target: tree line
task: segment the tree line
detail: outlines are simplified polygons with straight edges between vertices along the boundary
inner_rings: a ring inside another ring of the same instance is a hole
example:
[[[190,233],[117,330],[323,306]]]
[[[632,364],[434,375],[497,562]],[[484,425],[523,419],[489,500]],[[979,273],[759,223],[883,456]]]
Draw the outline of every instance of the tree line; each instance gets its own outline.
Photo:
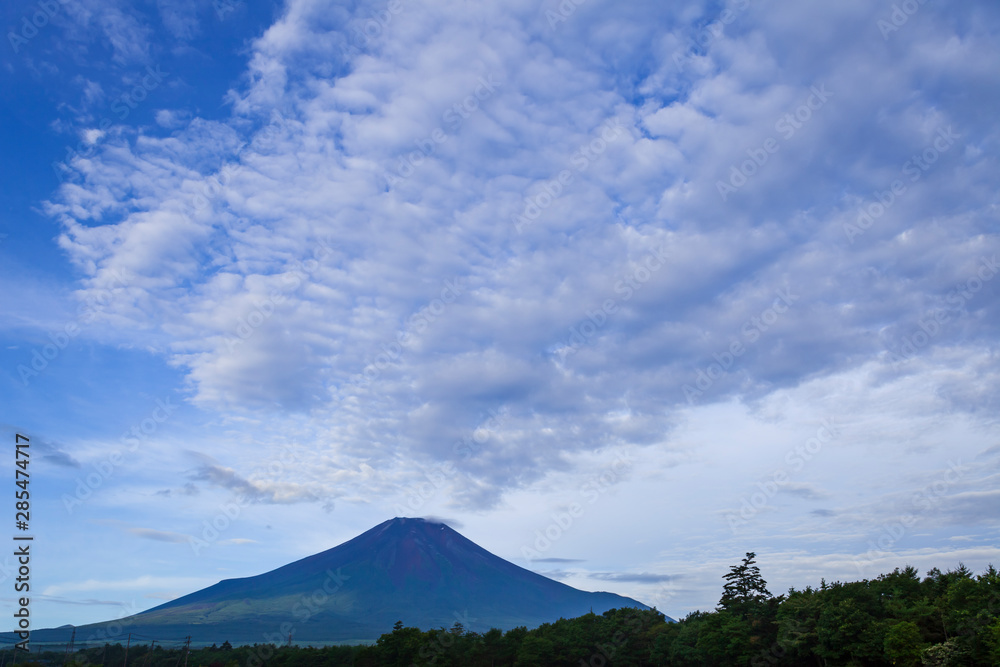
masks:
[[[771,595],[751,552],[725,575],[722,595],[715,610],[694,612],[674,624],[656,610],[618,609],[547,623],[529,631],[524,627],[475,633],[457,623],[451,628],[423,630],[398,623],[370,646],[311,647],[260,645],[232,647],[229,643],[191,650],[133,646],[125,661],[124,647],[111,644],[66,654],[55,651],[30,656],[35,666],[179,667],[183,663],[192,667],[473,667],[626,667],[803,666],[922,667],[955,665],[981,667],[1000,665],[1000,573],[992,566],[977,576],[963,565],[947,572],[932,568],[922,580],[915,568],[906,567],[867,581],[826,583],[776,596]]]

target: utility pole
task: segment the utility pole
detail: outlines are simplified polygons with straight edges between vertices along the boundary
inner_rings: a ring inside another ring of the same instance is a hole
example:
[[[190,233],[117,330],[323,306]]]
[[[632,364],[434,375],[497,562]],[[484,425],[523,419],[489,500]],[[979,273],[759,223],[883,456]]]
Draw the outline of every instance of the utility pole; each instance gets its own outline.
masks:
[[[187,667],[187,663],[190,644],[191,640],[191,636],[187,636],[186,641],[184,659],[184,667]]]
[[[292,645],[292,633],[290,630],[288,638],[288,647],[291,647]]]
[[[152,640],[150,646],[149,652],[147,653],[146,658],[143,663],[144,667],[149,664],[155,644],[155,640]]]
[[[130,632],[127,639],[127,644],[124,657],[123,667],[127,667],[127,657],[130,644],[131,634]]]
[[[64,657],[64,667],[68,662],[69,656],[71,652],[74,645],[75,639],[75,627],[73,628],[71,639],[67,646],[66,653]]]

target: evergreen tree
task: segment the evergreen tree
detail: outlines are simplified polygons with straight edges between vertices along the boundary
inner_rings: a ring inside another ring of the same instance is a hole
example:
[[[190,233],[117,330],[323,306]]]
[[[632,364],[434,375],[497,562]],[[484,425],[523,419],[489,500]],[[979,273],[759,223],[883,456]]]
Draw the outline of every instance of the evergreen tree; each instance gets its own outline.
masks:
[[[762,577],[759,569],[755,563],[755,552],[748,552],[740,565],[731,567],[729,573],[723,576],[726,582],[719,604],[719,609],[736,615],[744,620],[748,620],[750,616],[759,614],[765,608],[772,597],[766,586],[766,582]]]
[[[884,655],[894,666],[905,667],[919,667],[921,660],[921,654],[926,646],[922,643],[920,630],[912,621],[902,621],[891,626],[885,634],[884,645]]]

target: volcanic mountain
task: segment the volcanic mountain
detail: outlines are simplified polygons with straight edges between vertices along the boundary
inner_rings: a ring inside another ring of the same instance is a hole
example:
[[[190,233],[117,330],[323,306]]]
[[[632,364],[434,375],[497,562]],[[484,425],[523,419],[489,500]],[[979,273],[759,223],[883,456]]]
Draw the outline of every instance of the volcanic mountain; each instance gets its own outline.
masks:
[[[398,621],[424,629],[453,626],[459,620],[467,630],[484,631],[494,626],[504,630],[519,626],[535,627],[545,622],[621,607],[649,608],[635,600],[610,593],[581,591],[515,565],[488,552],[444,524],[413,518],[393,518],[334,548],[253,577],[227,580],[120,621],[125,631],[158,638],[183,638],[189,634],[195,642],[280,643],[291,633],[294,641],[324,642],[377,639]],[[104,623],[76,628],[78,642],[109,624]]]

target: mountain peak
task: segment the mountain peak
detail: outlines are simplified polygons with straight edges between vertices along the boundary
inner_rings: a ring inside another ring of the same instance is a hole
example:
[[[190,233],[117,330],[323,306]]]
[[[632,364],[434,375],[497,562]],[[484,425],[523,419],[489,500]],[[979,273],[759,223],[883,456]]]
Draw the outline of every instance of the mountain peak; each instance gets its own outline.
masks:
[[[335,547],[257,576],[223,581],[129,618],[137,631],[152,636],[194,635],[196,640],[214,641],[223,636],[238,642],[257,643],[281,627],[280,636],[292,632],[298,641],[375,640],[398,620],[420,628],[451,627],[459,617],[468,630],[508,629],[522,625],[530,627],[557,620],[620,607],[648,608],[637,601],[613,594],[584,592],[520,567],[487,551],[442,522],[426,518],[394,517]]]
[[[396,517],[384,522],[374,528],[385,526],[409,527],[428,526],[442,528],[453,531],[455,530],[446,522],[435,517]]]
[[[444,522],[436,519],[420,517],[395,517],[376,526],[373,530],[384,526],[407,527],[429,526],[445,528],[450,530],[454,530]]]

